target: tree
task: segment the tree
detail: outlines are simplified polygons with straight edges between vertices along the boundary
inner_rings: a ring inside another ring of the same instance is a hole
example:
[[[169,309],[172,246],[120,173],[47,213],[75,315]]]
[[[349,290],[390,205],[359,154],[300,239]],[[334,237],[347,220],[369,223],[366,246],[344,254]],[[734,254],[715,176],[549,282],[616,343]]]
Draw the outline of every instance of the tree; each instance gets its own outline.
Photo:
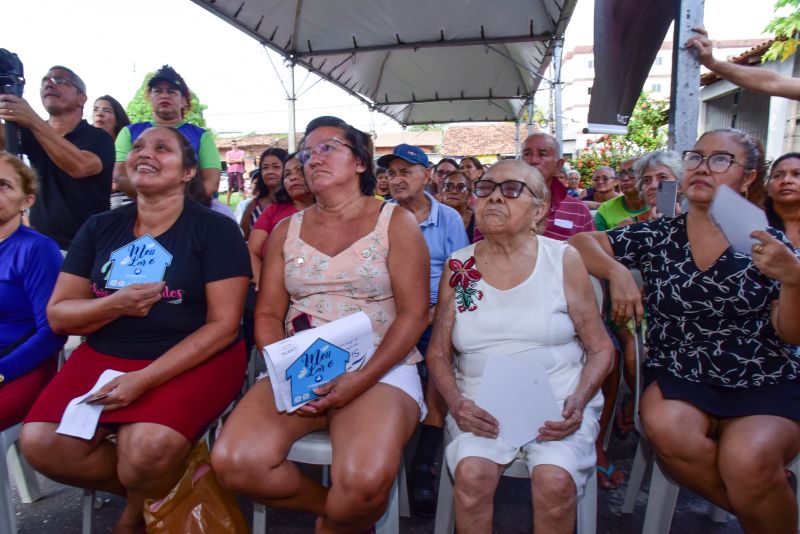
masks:
[[[628,125],[628,133],[624,136],[614,135],[605,135],[596,140],[588,141],[586,149],[579,152],[570,162],[570,167],[579,171],[581,175],[581,181],[584,186],[590,185],[591,178],[596,168],[603,165],[618,169],[621,162],[650,151],[665,149],[667,140],[668,106],[667,101],[658,101],[651,99],[647,93],[643,92],[638,100]]]
[[[154,75],[154,72],[149,72],[144,78],[141,86],[127,106],[126,112],[132,123],[147,121],[152,118],[152,108],[149,100],[147,96],[148,89],[147,84]],[[191,92],[191,109],[184,118],[188,122],[204,128],[206,127],[206,122],[203,116],[203,112],[207,109],[207,106],[201,103],[195,93]]]
[[[779,60],[784,61],[794,54],[800,42],[800,0],[776,0],[774,7],[775,12],[783,8],[788,7],[792,8],[791,12],[780,16],[776,15],[770,22],[764,30],[766,32],[774,33],[778,40],[772,43],[768,50],[762,55],[762,62],[773,61]]]

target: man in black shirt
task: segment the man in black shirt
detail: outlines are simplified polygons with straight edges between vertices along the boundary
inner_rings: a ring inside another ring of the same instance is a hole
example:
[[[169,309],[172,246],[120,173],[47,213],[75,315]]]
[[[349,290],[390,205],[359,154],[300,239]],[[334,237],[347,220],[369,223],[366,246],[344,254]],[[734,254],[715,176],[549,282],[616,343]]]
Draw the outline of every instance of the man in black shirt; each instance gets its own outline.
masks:
[[[85,84],[72,70],[62,66],[53,66],[41,80],[40,94],[44,108],[49,114],[47,121],[38,116],[24,99],[8,94],[0,94],[0,119],[20,125],[21,151],[27,154],[40,179],[40,191],[31,211],[31,225],[38,231],[54,239],[65,251],[81,225],[92,215],[109,209],[114,156],[113,140],[106,132],[89,124],[82,119],[84,106],[87,100]],[[4,128],[0,128],[0,142],[4,142]]]

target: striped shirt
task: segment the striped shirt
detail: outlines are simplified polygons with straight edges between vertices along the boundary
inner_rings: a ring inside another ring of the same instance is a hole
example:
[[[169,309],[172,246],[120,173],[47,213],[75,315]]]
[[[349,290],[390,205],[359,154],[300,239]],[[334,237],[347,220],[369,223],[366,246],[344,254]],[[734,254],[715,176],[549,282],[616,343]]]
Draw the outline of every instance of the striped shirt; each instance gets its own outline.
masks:
[[[581,200],[569,196],[565,187],[558,179],[552,179],[550,185],[551,198],[549,211],[547,215],[544,236],[563,241],[576,234],[582,232],[595,230],[594,222],[590,213]]]

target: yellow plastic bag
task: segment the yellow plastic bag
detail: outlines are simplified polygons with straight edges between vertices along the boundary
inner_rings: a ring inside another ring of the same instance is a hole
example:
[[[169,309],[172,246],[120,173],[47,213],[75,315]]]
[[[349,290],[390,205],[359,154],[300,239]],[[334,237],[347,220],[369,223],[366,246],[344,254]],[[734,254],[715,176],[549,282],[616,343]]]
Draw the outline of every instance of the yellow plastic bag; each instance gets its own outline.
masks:
[[[146,524],[146,529],[149,534],[247,534],[249,529],[233,494],[220,486],[211,468],[209,452],[205,442],[201,440],[190,451],[186,472],[167,496],[160,500],[146,499],[143,512]]]

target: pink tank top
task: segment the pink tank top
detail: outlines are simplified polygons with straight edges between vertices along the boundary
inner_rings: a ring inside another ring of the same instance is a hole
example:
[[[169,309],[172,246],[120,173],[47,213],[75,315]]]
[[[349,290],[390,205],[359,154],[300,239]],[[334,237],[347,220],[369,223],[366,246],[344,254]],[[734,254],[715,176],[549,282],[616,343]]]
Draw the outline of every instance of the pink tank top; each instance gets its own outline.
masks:
[[[396,311],[388,268],[389,241],[388,228],[395,205],[386,202],[382,208],[375,228],[335,256],[328,256],[303,241],[300,237],[304,211],[294,214],[291,218],[283,248],[284,264],[284,284],[291,298],[285,324],[287,335],[294,335],[293,320],[304,313],[308,317],[312,328],[363,310],[372,321],[374,346],[379,346],[386,332],[396,316]],[[406,364],[413,364],[423,359],[415,346],[405,359]]]

